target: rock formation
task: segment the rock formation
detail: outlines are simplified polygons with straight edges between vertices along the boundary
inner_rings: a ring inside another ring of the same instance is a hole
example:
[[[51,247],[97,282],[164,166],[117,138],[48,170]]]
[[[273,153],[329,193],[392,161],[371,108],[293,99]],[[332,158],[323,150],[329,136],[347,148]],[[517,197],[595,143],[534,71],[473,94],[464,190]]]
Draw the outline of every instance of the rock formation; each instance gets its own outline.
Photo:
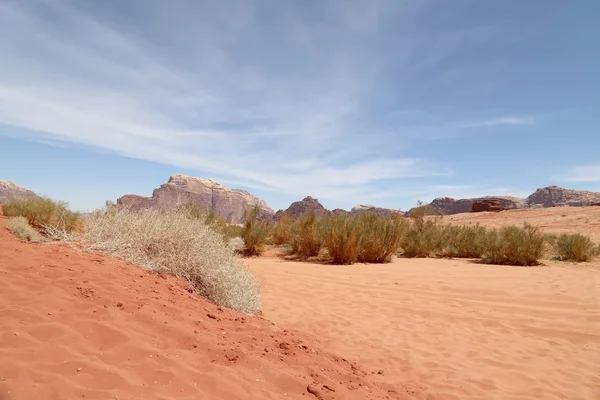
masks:
[[[490,196],[468,199],[455,199],[447,197],[436,198],[429,204],[435,212],[444,215],[448,215],[468,212],[472,211],[474,203],[491,202],[498,202],[500,208],[507,210],[514,209],[541,208],[559,206],[590,206],[595,203],[600,203],[600,193],[580,190],[574,190],[561,188],[557,186],[549,186],[549,187],[538,189],[526,199],[508,196]]]
[[[495,211],[495,212],[504,210],[504,209],[501,205],[499,200],[480,200],[482,201],[477,201],[473,203],[472,208],[472,212],[484,212]]]
[[[303,216],[313,211],[317,217],[324,217],[329,215],[330,213],[318,200],[310,196],[306,196],[303,200],[294,202],[285,210],[279,210],[275,215],[275,219],[278,220],[284,215],[288,215],[291,219],[298,219]]]
[[[145,197],[131,194],[120,197],[117,201],[118,206],[130,208],[134,210],[138,210],[147,208],[170,209],[187,202],[192,202],[208,212],[213,211],[218,216],[223,218],[229,223],[236,224],[243,223],[244,212],[249,208],[257,204],[260,208],[259,219],[271,220],[273,216],[273,210],[262,200],[244,190],[228,188],[210,179],[201,179],[184,175],[172,175],[168,181],[153,191],[152,197]]]
[[[536,208],[558,206],[590,206],[594,203],[600,202],[600,192],[595,192],[580,190],[563,189],[557,186],[551,186],[539,189],[538,189],[526,199],[529,208]]]
[[[292,203],[288,209],[284,210],[279,210],[275,215],[275,219],[279,220],[285,213],[292,218],[296,219],[310,212],[314,212],[317,217],[325,217],[331,215],[345,214],[346,215],[357,215],[361,213],[369,211],[381,216],[387,216],[404,215],[401,211],[378,207],[371,205],[357,205],[349,211],[337,208],[331,211],[327,210],[318,200],[310,196],[308,196],[302,200]]]
[[[12,182],[8,181],[0,180],[0,204],[8,203],[8,202],[16,200],[30,198],[39,197],[37,194],[30,190],[24,188]]]

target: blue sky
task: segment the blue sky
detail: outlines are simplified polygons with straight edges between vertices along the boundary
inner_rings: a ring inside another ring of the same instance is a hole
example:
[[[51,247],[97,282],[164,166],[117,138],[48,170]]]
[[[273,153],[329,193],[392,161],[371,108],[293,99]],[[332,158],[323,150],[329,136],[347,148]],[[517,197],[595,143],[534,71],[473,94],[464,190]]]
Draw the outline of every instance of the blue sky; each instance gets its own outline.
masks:
[[[600,33],[598,1],[444,0],[407,0],[185,1],[137,0],[119,1],[3,0],[0,4],[0,171],[0,177],[54,198],[67,201],[77,210],[93,209],[128,192],[147,195],[176,172],[216,180],[231,187],[247,189],[277,209],[310,194],[330,208],[349,208],[358,203],[405,209],[438,196],[465,197],[508,194],[525,197],[539,187],[551,185],[600,191]]]

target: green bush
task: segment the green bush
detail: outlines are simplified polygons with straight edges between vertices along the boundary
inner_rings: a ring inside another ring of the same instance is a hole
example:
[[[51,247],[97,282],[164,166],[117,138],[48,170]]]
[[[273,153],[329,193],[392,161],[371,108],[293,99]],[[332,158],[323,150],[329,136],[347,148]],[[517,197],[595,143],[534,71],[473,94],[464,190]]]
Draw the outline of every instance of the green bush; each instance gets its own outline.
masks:
[[[483,255],[486,237],[486,229],[478,224],[474,226],[445,226],[443,231],[445,246],[444,253],[446,256],[460,258],[479,258]]]
[[[361,234],[359,225],[356,219],[343,214],[338,214],[323,221],[324,225],[324,243],[328,250],[334,264],[338,264],[342,265],[354,263],[358,256],[360,238]]]
[[[295,254],[304,259],[310,258],[318,255],[323,245],[323,241],[321,229],[321,224],[317,219],[316,215],[312,212],[302,216],[297,222],[292,229],[291,242],[292,254]]]
[[[201,220],[223,235],[226,241],[233,238],[239,237],[242,235],[243,227],[236,225],[228,224],[224,218],[220,217],[212,210],[206,211],[196,204],[190,201],[190,202],[183,203],[175,207],[175,212],[179,212],[193,219]]]
[[[481,259],[484,263],[492,264],[529,266],[539,264],[539,260],[543,257],[546,239],[545,235],[540,232],[539,228],[525,223],[523,228],[512,226],[502,228],[498,230],[494,229],[487,232],[484,242],[484,250]]]
[[[291,243],[292,229],[293,231],[294,223],[286,212],[284,214],[275,224],[272,232],[271,243],[279,246]]]
[[[42,242],[44,238],[40,234],[36,229],[31,226],[26,218],[21,216],[20,216],[10,218],[5,224],[5,227],[10,231],[17,237],[22,240],[31,242],[36,243]]]
[[[561,259],[561,260],[583,262],[589,261],[596,255],[596,251],[594,244],[589,237],[576,233],[574,234],[561,234],[558,238],[556,246]]]
[[[371,212],[364,212],[359,215],[357,220],[358,230],[360,233],[357,252],[357,260],[361,262],[372,263],[386,263],[391,261],[392,255],[398,251],[402,240],[408,228],[408,222],[402,215],[394,218],[388,218],[380,217]]]
[[[407,257],[429,257],[443,252],[445,245],[446,237],[444,233],[444,229],[441,225],[441,216],[425,217],[432,214],[431,208],[427,206],[419,206],[411,211],[409,216],[412,222],[411,227],[401,241],[401,247],[403,251],[403,255]]]
[[[69,210],[66,202],[57,202],[47,198],[33,198],[13,201],[3,205],[3,211],[4,215],[11,217],[21,216],[27,219],[28,223],[33,227],[43,232],[49,229],[71,232],[77,229],[81,226],[81,219],[78,213]]]
[[[244,240],[245,248],[243,252],[246,256],[257,256],[263,253],[264,246],[269,238],[270,228],[265,222],[260,221],[257,219],[260,209],[258,205],[246,210],[244,217],[245,221],[240,237]]]

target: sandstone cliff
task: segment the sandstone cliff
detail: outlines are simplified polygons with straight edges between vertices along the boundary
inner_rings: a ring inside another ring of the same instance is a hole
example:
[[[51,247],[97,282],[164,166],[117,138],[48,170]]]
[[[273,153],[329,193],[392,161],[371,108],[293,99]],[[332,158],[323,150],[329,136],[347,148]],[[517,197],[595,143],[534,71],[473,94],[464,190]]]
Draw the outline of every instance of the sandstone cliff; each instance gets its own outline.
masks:
[[[260,207],[259,219],[273,219],[273,210],[265,202],[244,190],[228,188],[210,179],[201,179],[184,175],[172,175],[168,181],[153,191],[152,197],[145,197],[131,194],[120,197],[117,201],[118,206],[126,207],[136,210],[147,208],[171,209],[182,203],[192,202],[207,211],[214,211],[216,215],[223,218],[228,222],[234,224],[243,223],[243,217],[245,210],[255,205]]]
[[[0,205],[12,201],[22,199],[35,197],[39,197],[37,194],[30,190],[24,188],[12,182],[8,181],[0,180]]]
[[[508,210],[513,209],[540,208],[559,206],[590,206],[595,203],[600,201],[600,193],[580,190],[574,190],[561,188],[557,186],[551,186],[539,189],[525,199],[508,196],[487,196],[478,198],[464,199],[455,199],[447,197],[436,198],[429,204],[435,213],[446,215],[471,212],[474,203],[489,202],[497,202],[500,208]]]

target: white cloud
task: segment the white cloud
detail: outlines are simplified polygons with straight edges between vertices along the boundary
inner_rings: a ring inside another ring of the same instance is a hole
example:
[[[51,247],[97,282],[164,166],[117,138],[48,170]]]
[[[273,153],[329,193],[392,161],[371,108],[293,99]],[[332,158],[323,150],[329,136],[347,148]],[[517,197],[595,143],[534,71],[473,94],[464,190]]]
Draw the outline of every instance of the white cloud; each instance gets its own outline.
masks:
[[[566,173],[555,176],[554,179],[561,181],[570,182],[600,182],[600,164],[592,164],[586,165],[576,166],[568,169]]]
[[[487,127],[507,125],[510,126],[516,126],[531,125],[535,124],[535,119],[531,117],[513,116],[506,116],[504,117],[496,118],[466,123],[459,125],[459,128],[468,128]]]
[[[225,182],[237,182],[240,186],[341,200],[353,197],[357,203],[387,195],[376,189],[378,181],[422,177],[451,176],[452,170],[429,160],[394,153],[394,143],[385,144],[389,131],[359,127],[355,121],[366,118],[362,111],[373,93],[373,86],[385,68],[415,65],[410,54],[419,48],[419,59],[426,58],[428,67],[460,46],[463,39],[449,41],[448,47],[435,47],[431,38],[431,57],[424,53],[417,38],[402,38],[403,51],[388,51],[386,45],[398,46],[393,35],[382,43],[381,30],[388,24],[396,26],[408,23],[423,5],[408,0],[399,8],[396,1],[359,2],[333,1],[301,13],[278,2],[276,18],[248,1],[204,2],[201,10],[196,2],[169,3],[160,1],[129,2],[127,6],[139,5],[134,22],[117,20],[131,14],[107,15],[100,2],[53,1],[31,2],[26,0],[0,3],[0,36],[12,39],[0,42],[0,123],[18,128],[32,140],[90,146],[130,157],[144,159],[196,170]],[[516,125],[528,123],[524,117],[505,117],[469,126]],[[365,158],[364,153],[378,145],[384,152]],[[397,134],[412,135],[408,127]]]

